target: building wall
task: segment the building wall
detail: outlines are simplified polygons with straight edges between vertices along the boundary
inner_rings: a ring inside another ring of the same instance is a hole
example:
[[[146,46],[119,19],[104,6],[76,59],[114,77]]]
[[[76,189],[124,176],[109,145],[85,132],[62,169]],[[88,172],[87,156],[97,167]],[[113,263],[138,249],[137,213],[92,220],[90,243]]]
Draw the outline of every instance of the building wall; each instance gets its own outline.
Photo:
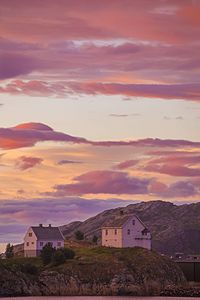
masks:
[[[148,235],[142,235],[142,232],[145,228],[145,226],[137,219],[138,218],[133,216],[130,220],[123,225],[122,236],[123,234],[123,239],[122,243],[123,247],[136,247],[136,246],[145,248],[150,250],[151,248],[151,234],[149,233],[146,234]]]
[[[136,217],[134,216],[131,218],[120,228],[107,227],[102,229],[102,246],[113,247],[121,248],[130,247],[142,247],[151,250],[151,234],[147,233],[143,236],[142,232],[145,228],[144,224]]]
[[[64,240],[52,240],[38,241],[36,236],[32,229],[30,228],[29,228],[25,236],[24,241],[24,256],[27,257],[35,257],[41,254],[40,253],[40,252],[47,243],[52,243],[52,247],[54,247],[57,249],[63,247],[64,247]],[[30,235],[31,233],[31,237]]]
[[[108,228],[104,229],[103,227],[102,232],[102,246],[113,247],[121,248],[122,246],[122,229],[120,228]]]
[[[25,236],[24,241],[24,256],[27,257],[32,257],[36,256],[37,242],[36,236],[35,235],[32,229],[30,228],[29,228]]]
[[[45,241],[47,240],[43,241],[45,240],[40,240],[38,241],[37,242],[37,250],[40,251],[42,250],[44,246],[48,243],[51,243],[53,248],[57,248],[56,249],[64,247],[64,241],[62,240],[51,240]]]

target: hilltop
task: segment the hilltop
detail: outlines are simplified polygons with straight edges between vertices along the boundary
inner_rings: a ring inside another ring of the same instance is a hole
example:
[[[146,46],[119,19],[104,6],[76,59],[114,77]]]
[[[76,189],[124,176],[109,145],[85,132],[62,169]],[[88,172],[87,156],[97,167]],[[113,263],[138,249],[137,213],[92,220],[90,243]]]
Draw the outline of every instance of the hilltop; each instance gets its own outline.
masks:
[[[100,229],[108,219],[114,219],[119,215],[121,210],[125,214],[135,214],[145,223],[152,233],[152,244],[153,250],[169,255],[178,252],[183,252],[186,254],[193,254],[200,253],[200,202],[193,204],[176,205],[172,203],[158,200],[156,201],[143,202],[129,205],[125,207],[107,210],[82,222],[78,221],[60,227],[63,233],[66,238],[72,238],[77,230],[82,231],[85,235],[86,240],[92,240],[94,235],[98,236],[100,242],[101,235],[101,231]]]
[[[48,296],[69,295],[151,295],[158,295],[168,287],[174,288],[180,286],[184,286],[186,282],[182,272],[176,263],[166,257],[162,256],[155,252],[140,248],[131,248],[121,249],[96,247],[98,248],[78,248],[74,249],[76,253],[75,259],[68,260],[64,264],[57,266],[50,265],[43,266],[40,258],[16,258],[0,261],[0,296],[37,296],[44,295]]]

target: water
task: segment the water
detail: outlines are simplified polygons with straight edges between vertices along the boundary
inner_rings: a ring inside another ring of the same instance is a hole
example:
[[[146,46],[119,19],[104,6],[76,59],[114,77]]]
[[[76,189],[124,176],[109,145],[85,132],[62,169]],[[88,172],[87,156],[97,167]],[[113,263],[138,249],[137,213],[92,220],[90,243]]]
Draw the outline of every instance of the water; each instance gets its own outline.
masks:
[[[95,297],[97,296],[65,296],[67,297],[61,296],[56,296],[58,297],[52,296],[53,297],[46,296],[48,297],[45,296],[41,297],[14,297],[0,298],[0,300],[6,300],[10,299],[15,300],[58,300],[56,299],[63,300],[80,300],[78,299],[85,300],[133,300],[131,299],[140,300],[186,300],[190,299],[195,300],[199,300],[200,298],[192,297],[134,297],[114,296],[110,296],[106,297],[102,296]]]

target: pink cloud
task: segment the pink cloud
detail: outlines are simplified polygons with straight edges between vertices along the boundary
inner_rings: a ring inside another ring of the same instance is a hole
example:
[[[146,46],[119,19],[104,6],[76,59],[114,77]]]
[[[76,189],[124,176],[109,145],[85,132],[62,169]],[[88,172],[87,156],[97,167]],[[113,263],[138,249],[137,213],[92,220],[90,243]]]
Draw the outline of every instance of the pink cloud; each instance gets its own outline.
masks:
[[[173,176],[193,177],[200,176],[200,169],[197,167],[200,162],[200,156],[182,155],[183,156],[174,154],[175,155],[166,155],[166,156],[151,160],[144,169],[148,171],[153,172],[167,174]],[[195,165],[192,168],[191,165]]]
[[[173,0],[173,3],[169,0],[162,2],[158,0],[151,2],[144,0],[137,1],[127,0],[112,0],[108,1],[88,0],[84,1],[84,5],[78,0],[58,0],[57,2],[44,0],[42,7],[39,0],[32,3],[28,3],[24,0],[20,0],[11,1],[1,0],[1,8],[4,18],[2,18],[2,25],[0,33],[3,37],[7,36],[22,40],[35,41],[69,39],[86,39],[131,38],[145,40],[152,40],[177,43],[192,41],[199,35],[198,18],[199,6],[198,2],[193,2]],[[13,32],[13,23],[15,29]]]
[[[160,98],[167,99],[184,99],[196,101],[200,101],[200,88],[199,84],[132,84],[110,83],[76,83],[74,82],[69,84],[72,90],[78,92],[76,93],[94,94],[117,95],[121,94],[121,95],[135,97]]]
[[[43,160],[44,159],[42,159],[38,157],[22,156],[20,157],[19,157],[16,163],[16,167],[21,170],[23,171],[34,167],[41,164]]]
[[[123,195],[121,194],[132,195],[136,194],[145,195],[152,195],[164,198],[174,198],[181,197],[185,198],[199,195],[199,181],[193,181],[189,180],[181,181],[177,181],[168,185],[159,181],[155,178],[148,179],[146,178],[140,178],[131,176],[127,173],[118,171],[111,171],[106,170],[102,171],[93,171],[85,173],[79,176],[74,178],[74,183],[66,184],[61,184],[54,186],[54,192],[47,192],[43,195],[48,196],[52,196],[57,198],[68,196],[78,196],[88,194],[104,194]]]
[[[157,180],[152,180],[152,181],[149,186],[149,193],[151,193],[153,195],[159,196],[163,198],[168,198],[168,199],[172,198],[176,198],[180,197],[181,198],[185,198],[199,195],[198,185],[194,182],[196,181],[186,181],[188,180],[182,181],[178,181],[174,183],[167,185]]]
[[[0,128],[0,148],[5,149],[10,149],[35,146],[34,145],[38,142],[47,141],[51,141],[79,143],[89,143],[86,139],[75,137],[62,133],[54,131],[48,126],[45,125],[40,123],[25,123],[27,124],[22,124],[15,127],[9,128]]]
[[[136,165],[139,161],[140,160],[129,160],[122,162],[116,165],[115,164],[115,168],[121,170],[129,168]]]
[[[178,165],[166,165],[168,164],[160,165],[155,165],[151,164],[146,167],[145,166],[145,170],[152,172],[167,174],[173,176],[180,176],[187,177],[200,176],[200,169],[198,168],[191,168]]]
[[[195,142],[184,140],[175,140],[165,139],[167,140],[148,138],[139,140],[119,141],[91,141],[81,137],[77,137],[63,133],[55,131],[47,125],[39,123],[25,123],[14,127],[8,128],[0,128],[0,148],[5,149],[12,149],[26,147],[32,147],[38,142],[48,141],[61,142],[80,144],[88,144],[94,146],[110,147],[113,146],[124,146],[147,147],[189,147],[193,146],[200,147],[200,142]]]
[[[133,97],[157,98],[162,99],[179,99],[181,100],[200,101],[200,85],[196,83],[178,84],[137,84],[115,83],[109,83],[93,82],[89,83],[79,82],[61,82],[53,83],[41,81],[28,81],[28,82],[17,80],[7,84],[8,85],[0,88],[0,93],[21,94],[29,95],[34,96],[57,96],[62,97],[68,94],[83,94],[94,95],[98,94],[111,95],[120,95]]]
[[[55,186],[55,192],[51,193],[55,196],[77,195],[90,194],[123,194],[147,194],[147,188],[150,181],[149,179],[142,179],[131,177],[126,173],[122,172],[108,171],[92,171],[87,173],[86,173],[74,178],[75,183],[59,185]]]

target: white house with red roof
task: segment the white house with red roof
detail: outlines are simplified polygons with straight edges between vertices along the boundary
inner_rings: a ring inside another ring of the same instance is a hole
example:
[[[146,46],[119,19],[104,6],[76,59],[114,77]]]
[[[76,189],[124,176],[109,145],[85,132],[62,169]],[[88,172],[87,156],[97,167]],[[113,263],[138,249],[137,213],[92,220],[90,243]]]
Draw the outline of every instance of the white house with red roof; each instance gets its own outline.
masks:
[[[64,247],[64,237],[61,232],[59,228],[60,227],[54,227],[49,224],[49,226],[45,227],[41,224],[38,226],[33,226],[29,228],[24,238],[24,256],[27,257],[35,257],[39,255],[44,246],[48,243],[49,243],[56,249]]]
[[[102,246],[111,247],[123,248],[128,247],[140,247],[145,248],[151,250],[151,234],[143,222],[135,215],[126,215],[120,214],[120,216],[114,218],[109,220],[102,228]]]

